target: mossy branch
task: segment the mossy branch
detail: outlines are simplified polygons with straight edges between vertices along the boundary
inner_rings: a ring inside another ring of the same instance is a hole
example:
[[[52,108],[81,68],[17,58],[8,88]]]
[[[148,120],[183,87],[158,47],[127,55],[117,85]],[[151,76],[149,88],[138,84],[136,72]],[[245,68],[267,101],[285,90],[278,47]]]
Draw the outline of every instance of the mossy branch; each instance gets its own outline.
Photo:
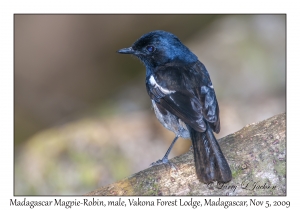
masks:
[[[176,168],[171,167],[168,165],[161,165],[148,168],[120,181],[98,189],[87,194],[92,196],[99,195],[286,195],[286,114],[284,113],[272,117],[259,123],[254,123],[246,126],[238,132],[231,134],[219,140],[220,146],[232,170],[233,178],[230,182],[225,184],[215,183],[208,185],[202,183],[197,180],[195,173],[193,155],[191,150],[184,154],[169,160],[174,164]]]

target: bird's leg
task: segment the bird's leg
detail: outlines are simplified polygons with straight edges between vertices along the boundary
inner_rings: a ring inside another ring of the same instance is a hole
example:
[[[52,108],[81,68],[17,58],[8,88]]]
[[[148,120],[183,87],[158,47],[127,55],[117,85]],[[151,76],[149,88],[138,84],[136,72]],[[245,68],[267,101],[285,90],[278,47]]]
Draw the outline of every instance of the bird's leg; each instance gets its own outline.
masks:
[[[166,153],[163,158],[157,161],[152,163],[150,166],[158,165],[162,164],[169,163],[168,156],[172,149],[172,148],[179,137],[178,135],[177,135],[172,142]]]

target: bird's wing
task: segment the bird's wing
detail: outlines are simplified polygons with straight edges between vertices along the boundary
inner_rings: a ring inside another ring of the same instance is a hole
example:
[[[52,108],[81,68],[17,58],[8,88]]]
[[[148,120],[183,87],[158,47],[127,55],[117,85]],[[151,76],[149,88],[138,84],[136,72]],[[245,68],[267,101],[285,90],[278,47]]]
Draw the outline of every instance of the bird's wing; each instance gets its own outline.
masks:
[[[174,115],[180,118],[184,122],[196,130],[202,132],[206,130],[206,121],[214,131],[218,133],[220,129],[219,110],[218,104],[213,87],[208,74],[203,64],[199,62],[191,66],[173,65],[164,66],[162,69],[158,69],[147,79],[147,89],[150,96],[157,103]]]

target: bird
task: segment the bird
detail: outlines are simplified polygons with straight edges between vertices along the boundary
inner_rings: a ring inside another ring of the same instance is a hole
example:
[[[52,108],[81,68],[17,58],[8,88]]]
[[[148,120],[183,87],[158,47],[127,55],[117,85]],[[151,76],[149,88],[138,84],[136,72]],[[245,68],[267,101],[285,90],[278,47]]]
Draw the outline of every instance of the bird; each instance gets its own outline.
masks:
[[[229,182],[232,178],[231,170],[213,133],[219,133],[220,127],[219,107],[215,92],[208,72],[203,63],[199,61],[198,57],[192,52],[172,33],[161,30],[155,30],[143,35],[129,47],[116,51],[121,54],[130,54],[135,56],[146,66],[146,78],[145,80],[147,92],[150,97],[155,114],[160,123],[167,129],[174,133],[175,137],[163,158],[151,164],[151,166],[170,163],[168,157],[173,146],[179,137],[191,139],[192,143],[196,173],[198,180],[206,184],[211,183],[215,181],[223,183]]]

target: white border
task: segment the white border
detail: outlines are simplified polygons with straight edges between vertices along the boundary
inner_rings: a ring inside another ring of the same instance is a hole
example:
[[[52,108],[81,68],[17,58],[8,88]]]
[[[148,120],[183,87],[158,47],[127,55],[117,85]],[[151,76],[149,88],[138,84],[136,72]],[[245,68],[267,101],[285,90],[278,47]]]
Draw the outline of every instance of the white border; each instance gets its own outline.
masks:
[[[256,197],[256,199],[273,201],[276,200],[288,200],[292,203],[290,209],[296,209],[300,200],[297,195],[299,189],[299,182],[298,178],[300,174],[299,167],[299,136],[298,132],[300,124],[299,121],[300,98],[299,89],[299,48],[300,30],[298,4],[294,1],[273,1],[253,0],[248,2],[244,1],[182,1],[161,1],[154,0],[145,2],[141,1],[62,1],[55,0],[49,1],[29,1],[14,0],[14,1],[1,1],[1,17],[0,21],[1,27],[0,39],[1,53],[0,87],[1,97],[1,107],[0,111],[1,121],[0,127],[1,135],[0,157],[1,173],[1,185],[0,206],[4,209],[29,209],[29,207],[9,207],[9,199],[13,199],[13,110],[13,13],[20,13],[115,13],[198,13],[287,13],[287,102],[287,139],[288,147],[287,158],[288,162],[287,183],[287,197]],[[222,197],[222,200],[249,200],[250,197]],[[29,197],[30,200],[52,200],[56,197]],[[78,199],[83,199],[83,197],[63,197],[67,200]],[[151,200],[155,200],[158,198],[150,197],[143,197],[143,199]],[[113,197],[106,197],[102,200],[111,200]],[[176,197],[164,197],[168,200]],[[21,199],[24,197],[17,197],[16,198]],[[173,207],[163,207],[168,209]]]

